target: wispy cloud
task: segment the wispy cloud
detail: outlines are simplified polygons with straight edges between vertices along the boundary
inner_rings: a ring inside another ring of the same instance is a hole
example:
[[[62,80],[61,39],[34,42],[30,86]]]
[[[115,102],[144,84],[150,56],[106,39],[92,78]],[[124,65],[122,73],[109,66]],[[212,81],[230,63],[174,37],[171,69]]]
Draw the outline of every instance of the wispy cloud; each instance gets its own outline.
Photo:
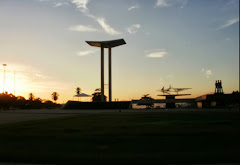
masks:
[[[72,0],[71,2],[76,5],[76,7],[82,11],[83,12],[87,12],[88,10],[87,4],[89,3],[89,0]]]
[[[130,7],[129,6],[128,11],[139,8],[139,6],[137,5],[135,5]]]
[[[152,52],[149,52],[146,56],[146,57],[153,58],[161,58],[167,55],[169,53],[164,49],[161,49],[157,50],[156,52],[156,50]]]
[[[84,56],[91,55],[97,52],[99,50],[83,50],[85,51],[80,51],[76,54],[79,56]]]
[[[157,6],[162,7],[166,7],[171,5],[165,0],[157,0],[156,5]]]
[[[86,32],[95,32],[99,31],[99,30],[90,26],[78,25],[74,26],[70,26],[68,29],[71,31]]]
[[[79,11],[80,11],[86,16],[91,18],[98,23],[105,32],[110,35],[118,35],[122,33],[114,29],[111,25],[107,23],[106,19],[103,17],[98,17],[94,15],[91,14],[88,8],[88,3],[89,5],[90,0],[68,0],[73,4],[74,4]],[[72,26],[68,29],[72,31],[89,32],[94,32],[99,31],[99,30],[90,26],[78,25],[76,26]],[[38,0],[42,2],[46,1],[50,1],[55,2],[54,5],[55,3],[54,7],[59,7],[64,5],[68,5],[68,2],[65,2],[61,1],[61,2],[54,0]]]
[[[234,24],[239,22],[239,18],[236,18],[228,20],[223,24],[219,26],[220,27],[216,29],[218,30],[224,29]]]
[[[56,3],[55,3],[54,7],[58,7],[66,5],[70,5],[66,2],[58,2]]]
[[[51,6],[53,7],[57,8],[55,7],[60,7],[65,5],[69,5],[69,3],[67,2],[64,1],[66,0],[38,0],[41,2],[45,2],[53,5]]]
[[[156,1],[155,7],[168,7],[176,5],[180,5],[180,8],[184,8],[185,4],[186,6],[188,2],[188,0],[157,0],[157,3]]]
[[[213,74],[213,73],[211,69],[207,69],[203,68],[202,67],[201,72],[204,73],[205,76],[208,80]]]
[[[141,25],[139,24],[135,24],[131,25],[131,26],[127,28],[128,33],[133,34],[134,34],[138,31],[137,30],[141,28]]]
[[[101,17],[97,17],[91,14],[90,14],[87,4],[88,6],[88,4],[90,0],[71,0],[72,3],[75,4],[78,9],[80,9],[81,12],[85,14],[85,16],[89,17],[91,18],[99,24],[107,34],[114,35],[122,34],[119,31],[115,30],[112,26],[108,24],[105,18]]]
[[[106,18],[96,18],[95,21],[97,21],[102,28],[103,28],[105,32],[111,35],[117,35],[122,34],[116,30],[108,24],[107,23],[105,19]]]

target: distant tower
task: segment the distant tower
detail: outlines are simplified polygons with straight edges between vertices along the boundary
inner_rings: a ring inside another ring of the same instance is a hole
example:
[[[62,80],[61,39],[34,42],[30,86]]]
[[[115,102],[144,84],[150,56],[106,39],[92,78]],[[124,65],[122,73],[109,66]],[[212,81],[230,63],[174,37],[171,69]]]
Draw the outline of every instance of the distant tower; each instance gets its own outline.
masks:
[[[223,93],[222,84],[221,80],[216,80],[215,85],[215,93]]]

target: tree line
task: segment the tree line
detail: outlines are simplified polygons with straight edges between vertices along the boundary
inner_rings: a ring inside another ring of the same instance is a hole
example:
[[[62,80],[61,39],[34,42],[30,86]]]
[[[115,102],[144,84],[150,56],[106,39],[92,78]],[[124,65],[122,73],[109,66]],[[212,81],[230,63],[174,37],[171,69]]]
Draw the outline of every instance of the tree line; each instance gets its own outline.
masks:
[[[34,97],[36,96],[32,93],[29,93],[29,97],[30,98],[26,99],[22,96],[16,96],[11,93],[6,92],[4,93],[0,93],[0,109],[6,110],[11,109],[37,109],[48,108],[46,109],[60,108],[61,106],[61,105],[56,103],[56,102],[58,99],[59,95],[57,92],[53,92],[51,95],[51,96],[53,100],[54,101],[42,99],[38,97]]]

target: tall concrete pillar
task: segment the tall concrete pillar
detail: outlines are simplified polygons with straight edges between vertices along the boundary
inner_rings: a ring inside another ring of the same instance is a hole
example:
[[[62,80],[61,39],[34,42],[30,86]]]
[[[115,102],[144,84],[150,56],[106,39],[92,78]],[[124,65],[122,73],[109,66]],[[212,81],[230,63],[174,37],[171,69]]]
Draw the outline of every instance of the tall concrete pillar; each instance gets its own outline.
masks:
[[[101,101],[104,102],[104,48],[105,47],[101,46]]]
[[[113,101],[112,100],[112,78],[111,63],[111,48],[108,48],[109,58],[108,57],[109,67],[109,102]]]

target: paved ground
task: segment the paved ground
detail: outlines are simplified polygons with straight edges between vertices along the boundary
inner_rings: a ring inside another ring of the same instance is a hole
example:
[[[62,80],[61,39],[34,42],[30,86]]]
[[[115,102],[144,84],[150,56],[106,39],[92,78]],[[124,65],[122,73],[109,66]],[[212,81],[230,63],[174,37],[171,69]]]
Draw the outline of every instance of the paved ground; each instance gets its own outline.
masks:
[[[4,110],[6,111],[0,110],[0,124],[9,123],[19,122],[24,121],[35,120],[42,119],[53,118],[63,116],[68,116],[75,115],[83,113],[110,113],[119,112],[119,110],[64,110],[58,109],[54,110],[50,109],[39,109],[41,110],[35,109],[30,110],[30,109],[28,110]]]
[[[0,110],[0,124],[9,123],[19,122],[23,121],[34,120],[42,119],[59,117],[62,116],[66,116],[75,115],[83,113],[109,113],[131,112],[157,112],[174,112],[179,111],[177,112],[192,111],[228,111],[228,109],[222,109],[224,110],[219,109],[215,110],[211,109],[212,110],[200,109],[126,109],[122,110],[118,109],[108,110],[66,110],[58,109],[54,110],[50,109],[31,109],[33,110],[27,109],[29,110],[8,110],[6,111]]]
[[[16,113],[10,112],[12,113],[6,112],[8,113],[4,112],[1,112],[0,115],[0,124],[9,123],[19,122],[23,121],[34,120],[42,119],[51,118],[62,116],[66,116],[71,115],[73,114],[46,114],[30,113]]]

